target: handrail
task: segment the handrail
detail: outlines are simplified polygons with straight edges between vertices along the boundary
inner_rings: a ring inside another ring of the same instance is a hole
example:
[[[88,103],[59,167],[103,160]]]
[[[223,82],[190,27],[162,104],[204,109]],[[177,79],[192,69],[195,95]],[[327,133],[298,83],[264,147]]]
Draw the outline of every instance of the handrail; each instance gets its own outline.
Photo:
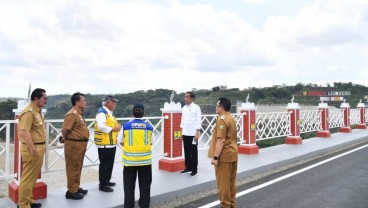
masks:
[[[257,112],[256,117],[256,141],[260,141],[265,140],[289,136],[290,134],[290,112]],[[45,119],[47,135],[46,141],[47,149],[45,156],[45,164],[43,167],[43,172],[51,172],[65,169],[63,145],[59,143],[58,138],[61,134],[61,125],[64,119]],[[12,170],[14,165],[13,161],[14,157],[13,143],[14,139],[14,131],[17,120],[0,120],[0,178],[13,176]],[[153,134],[153,157],[163,157],[165,154],[163,150],[163,137],[162,133],[165,117],[160,116],[156,117],[142,117],[145,121],[150,123],[154,127]],[[321,130],[321,110],[309,110],[307,111],[300,111],[300,132],[303,133]],[[210,143],[213,129],[217,119],[218,114],[207,114],[201,116],[202,127],[198,145],[198,149],[207,149]],[[99,164],[97,153],[93,140],[93,129],[95,118],[86,118],[87,125],[90,130],[90,137],[87,145],[87,149],[84,163],[84,167],[95,166]],[[343,109],[329,110],[329,128],[342,127],[344,124],[343,115]],[[236,121],[238,130],[237,135],[239,144],[243,141],[243,113],[234,113],[232,115]],[[351,123],[352,125],[358,122],[358,111],[351,108]],[[120,157],[122,149],[119,143],[117,147],[116,161],[121,161]],[[118,121],[128,121],[134,119],[131,117],[125,118],[117,118]],[[366,111],[365,116],[368,122],[368,112]]]

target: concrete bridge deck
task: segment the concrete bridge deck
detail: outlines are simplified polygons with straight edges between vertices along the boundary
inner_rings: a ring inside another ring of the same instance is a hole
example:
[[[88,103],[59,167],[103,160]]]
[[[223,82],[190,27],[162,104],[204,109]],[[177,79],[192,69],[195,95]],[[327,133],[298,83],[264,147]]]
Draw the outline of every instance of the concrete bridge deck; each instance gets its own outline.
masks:
[[[239,155],[238,174],[238,179],[252,176],[281,167],[293,163],[310,158],[326,154],[332,151],[363,142],[368,142],[368,130],[352,130],[352,133],[333,133],[331,138],[311,138],[303,141],[302,145],[293,145],[285,144],[261,149],[258,155]],[[152,207],[165,207],[159,203],[171,201],[174,202],[166,207],[174,207],[180,204],[179,197],[186,195],[202,192],[216,187],[214,169],[210,164],[210,160],[206,156],[208,150],[199,151],[199,160],[198,175],[194,177],[189,176],[189,174],[184,175],[177,173],[171,173],[164,171],[158,169],[158,158],[154,158],[153,171],[153,180],[151,188],[151,203]],[[85,196],[83,200],[74,201],[65,199],[66,188],[62,188],[48,189],[48,198],[36,201],[43,204],[43,207],[51,208],[66,207],[78,207],[82,208],[99,207],[103,208],[112,207],[122,207],[124,199],[123,186],[122,164],[115,163],[113,177],[112,181],[117,182],[113,193],[105,193],[98,190],[98,182],[93,183],[83,184],[82,187],[90,192]],[[0,201],[0,207],[16,207],[14,203],[8,198],[2,198]],[[140,198],[136,187],[136,199]]]

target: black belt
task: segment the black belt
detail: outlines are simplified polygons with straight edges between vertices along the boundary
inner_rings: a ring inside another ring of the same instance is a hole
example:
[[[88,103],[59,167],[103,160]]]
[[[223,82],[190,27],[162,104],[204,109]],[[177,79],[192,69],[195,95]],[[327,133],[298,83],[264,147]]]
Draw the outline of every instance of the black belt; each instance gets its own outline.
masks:
[[[47,143],[43,142],[39,142],[35,143],[32,144],[36,145],[45,145]],[[22,142],[22,144],[26,144],[24,143]]]
[[[102,148],[113,148],[117,146],[115,145],[96,145],[99,146],[100,148],[104,147]]]
[[[88,138],[78,139],[72,139],[68,138],[65,140],[69,140],[79,142],[87,142],[90,140]]]
[[[34,145],[43,145],[47,143],[44,142],[36,142],[38,143],[34,143]]]

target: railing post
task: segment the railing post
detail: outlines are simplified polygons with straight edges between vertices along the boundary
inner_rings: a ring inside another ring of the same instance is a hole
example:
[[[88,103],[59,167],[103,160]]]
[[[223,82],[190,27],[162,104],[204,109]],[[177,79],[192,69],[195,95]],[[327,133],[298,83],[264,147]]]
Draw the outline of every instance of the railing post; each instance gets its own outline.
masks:
[[[330,138],[331,136],[331,132],[329,130],[329,109],[327,103],[319,103],[318,109],[321,111],[321,123],[322,129],[318,131],[317,132],[317,137]]]
[[[360,118],[360,122],[361,123],[357,124],[356,128],[359,129],[367,129],[365,114],[366,112],[365,108],[365,104],[363,103],[358,103],[357,107],[359,112]]]
[[[299,103],[288,103],[287,109],[290,114],[290,131],[291,135],[287,136],[285,140],[285,143],[288,144],[300,144],[302,143],[302,139],[300,136],[300,108],[298,104]]]
[[[10,167],[9,169],[10,163],[9,165],[10,161],[10,124],[5,124],[7,125],[6,128],[6,153],[5,158],[6,156],[5,169],[5,174],[8,175],[10,174],[10,169],[9,171]]]
[[[343,122],[344,126],[340,128],[340,130],[339,131],[343,133],[351,133],[352,130],[350,126],[350,107],[349,103],[342,103],[340,107],[341,108],[343,109]]]
[[[12,182],[10,184],[9,182],[8,191],[8,195],[11,200],[15,203],[17,204],[19,199],[18,196],[19,187],[19,183],[21,180],[22,168],[22,164],[20,152],[19,148],[20,146],[20,142],[18,136],[18,124],[15,124],[14,133],[14,170],[15,176]],[[42,181],[41,176],[41,170],[38,177],[38,178],[33,190],[33,198],[34,200],[46,198],[47,196],[47,185]],[[15,114],[15,118],[18,123],[19,115],[24,108],[28,103],[24,100],[19,100],[18,103],[18,108],[12,110]],[[43,114],[47,110],[42,110]]]
[[[243,115],[243,120],[242,124],[243,130],[243,140],[239,146],[238,148],[238,152],[242,154],[246,154],[250,155],[259,153],[259,148],[256,144],[256,108],[253,103],[246,102],[241,104],[240,111]]]
[[[185,162],[182,156],[182,144],[180,126],[182,112],[180,103],[175,104],[174,102],[169,103],[171,104],[165,103],[163,110],[161,109],[163,117],[165,117],[163,125],[163,134],[162,132],[163,137],[164,149],[165,157],[159,160],[159,169],[164,170],[170,172],[174,172],[182,170],[185,168]]]

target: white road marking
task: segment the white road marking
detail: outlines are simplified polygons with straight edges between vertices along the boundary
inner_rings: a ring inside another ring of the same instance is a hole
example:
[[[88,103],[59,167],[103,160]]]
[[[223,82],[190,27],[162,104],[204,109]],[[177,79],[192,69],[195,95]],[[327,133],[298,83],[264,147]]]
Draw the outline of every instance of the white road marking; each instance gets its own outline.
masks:
[[[357,148],[341,154],[325,160],[312,165],[299,170],[280,177],[267,182],[254,187],[243,191],[236,194],[236,197],[239,197],[249,193],[268,186],[288,178],[316,167],[341,157],[347,155],[364,148],[368,147],[368,145],[364,145],[364,146]],[[218,200],[211,203],[204,205],[198,208],[210,208],[220,204],[220,201]]]

